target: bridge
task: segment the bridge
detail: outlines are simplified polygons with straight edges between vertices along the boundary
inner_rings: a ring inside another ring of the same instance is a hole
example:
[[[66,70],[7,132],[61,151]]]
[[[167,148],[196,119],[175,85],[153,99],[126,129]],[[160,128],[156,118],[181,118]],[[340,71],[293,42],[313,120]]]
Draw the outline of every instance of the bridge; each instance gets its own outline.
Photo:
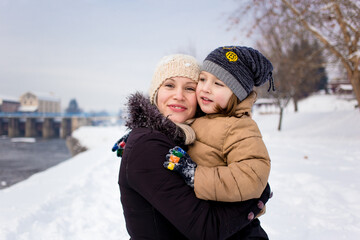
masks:
[[[0,112],[0,135],[6,135],[11,138],[16,137],[31,137],[54,138],[65,138],[70,135],[73,131],[82,126],[91,126],[101,121],[108,121],[112,120],[118,121],[122,119],[118,116],[112,115],[101,115],[86,113],[73,114],[61,113],[10,113]]]

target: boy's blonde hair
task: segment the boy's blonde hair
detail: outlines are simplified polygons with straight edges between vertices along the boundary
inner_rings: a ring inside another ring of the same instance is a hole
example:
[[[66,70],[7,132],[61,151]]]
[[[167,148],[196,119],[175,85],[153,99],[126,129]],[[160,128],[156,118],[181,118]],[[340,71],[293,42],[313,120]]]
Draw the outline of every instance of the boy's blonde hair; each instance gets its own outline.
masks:
[[[228,86],[237,97],[242,101],[248,96],[253,89],[254,86],[260,86],[269,80],[270,86],[274,89],[272,74],[273,67],[270,61],[258,51],[252,48],[241,46],[223,46],[225,47],[220,47],[214,50],[207,56],[203,62],[201,70],[210,73],[215,76]]]

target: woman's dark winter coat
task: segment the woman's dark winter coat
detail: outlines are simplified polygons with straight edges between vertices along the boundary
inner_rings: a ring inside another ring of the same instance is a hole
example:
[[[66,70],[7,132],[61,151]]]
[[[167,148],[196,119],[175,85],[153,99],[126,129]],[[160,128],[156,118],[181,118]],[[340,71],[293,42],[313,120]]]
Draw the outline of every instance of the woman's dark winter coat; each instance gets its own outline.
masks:
[[[259,199],[249,200],[244,202],[230,203],[206,201],[196,198],[194,190],[185,184],[181,176],[163,168],[163,163],[169,150],[175,146],[182,144],[184,136],[174,123],[162,116],[156,107],[150,104],[149,100],[137,92],[129,98],[129,119],[126,124],[132,131],[127,141],[121,163],[119,178],[119,182],[122,204],[128,232],[132,240],[143,239],[228,239],[248,239],[241,234],[248,234],[249,228],[255,228],[262,230],[257,219],[251,222],[248,219],[248,214],[252,211],[255,216],[261,211],[257,206]],[[260,199],[266,204],[270,193],[270,189],[268,185]],[[259,237],[263,236],[264,232],[259,231]]]

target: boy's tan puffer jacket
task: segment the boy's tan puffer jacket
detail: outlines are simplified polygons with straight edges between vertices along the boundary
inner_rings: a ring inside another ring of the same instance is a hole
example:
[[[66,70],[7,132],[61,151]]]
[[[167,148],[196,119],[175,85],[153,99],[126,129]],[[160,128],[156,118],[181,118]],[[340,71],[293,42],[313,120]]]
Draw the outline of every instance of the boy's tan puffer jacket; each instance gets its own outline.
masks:
[[[270,169],[270,159],[261,134],[256,123],[251,117],[251,109],[256,99],[256,93],[253,92],[237,106],[236,117],[225,117],[221,116],[213,118],[207,116],[196,119],[192,126],[196,134],[196,140],[194,144],[189,146],[188,152],[191,157],[198,165],[195,172],[194,189],[197,197],[201,199],[208,200],[232,202],[246,200],[259,197],[265,188],[268,180]]]

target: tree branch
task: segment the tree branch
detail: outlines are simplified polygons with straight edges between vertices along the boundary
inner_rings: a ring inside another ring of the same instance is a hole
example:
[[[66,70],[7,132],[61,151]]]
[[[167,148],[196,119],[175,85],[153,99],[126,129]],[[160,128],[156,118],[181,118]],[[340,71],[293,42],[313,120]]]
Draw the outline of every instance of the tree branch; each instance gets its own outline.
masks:
[[[286,0],[281,0],[299,19],[303,26],[308,30],[324,44],[331,52],[339,58],[346,68],[350,71],[352,71],[352,67],[344,56],[328,41],[326,37],[325,37],[314,27],[303,18],[298,10],[290,3]]]
[[[339,6],[338,3],[334,3],[333,6],[335,12],[336,18],[337,21],[343,34],[346,45],[349,49],[350,46],[350,35],[348,31],[347,30],[347,25],[343,19],[344,18],[341,11]],[[351,53],[351,49],[348,50],[350,50],[349,53],[350,55]]]

